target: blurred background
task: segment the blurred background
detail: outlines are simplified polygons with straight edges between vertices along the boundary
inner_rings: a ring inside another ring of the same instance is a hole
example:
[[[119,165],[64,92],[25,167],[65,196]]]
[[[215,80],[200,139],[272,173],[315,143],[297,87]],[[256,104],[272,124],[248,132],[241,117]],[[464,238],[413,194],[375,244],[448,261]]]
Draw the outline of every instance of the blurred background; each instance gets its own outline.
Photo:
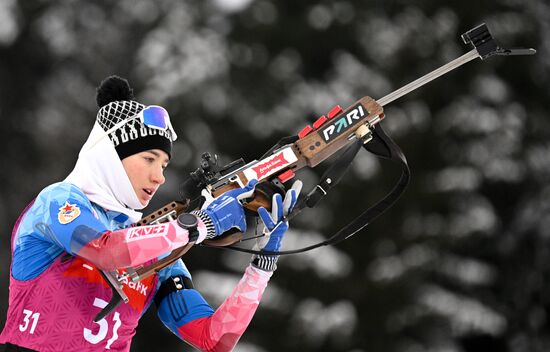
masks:
[[[470,50],[460,39],[461,34],[485,21],[502,47],[536,47],[538,54],[530,57],[495,57],[486,61],[476,60],[387,106],[384,127],[406,153],[412,172],[411,184],[398,203],[364,231],[339,245],[282,258],[257,313],[236,351],[374,351],[405,352],[550,351],[550,343],[550,195],[550,146],[549,91],[550,6],[547,0],[410,1],[398,0],[374,1],[212,0],[198,1],[96,0],[27,1],[1,0],[0,7],[0,138],[2,145],[0,179],[0,326],[4,325],[8,299],[11,227],[22,210],[44,186],[64,179],[73,168],[79,150],[88,135],[96,115],[95,88],[108,75],[117,74],[129,79],[139,102],[166,106],[179,136],[164,188],[147,210],[151,211],[179,197],[178,187],[186,175],[197,167],[202,152],[217,153],[224,164],[240,157],[248,161],[258,158],[281,137],[294,134],[338,104],[346,108],[365,94],[377,99]],[[331,235],[386,193],[399,176],[399,168],[362,151],[339,187],[316,208],[295,219],[285,240],[286,249],[306,245]],[[220,304],[240,278],[250,256],[205,248],[195,248],[185,258],[197,287],[214,307]],[[193,350],[180,342],[161,323],[153,306],[142,320],[131,351]],[[309,191],[325,167],[299,173]]]

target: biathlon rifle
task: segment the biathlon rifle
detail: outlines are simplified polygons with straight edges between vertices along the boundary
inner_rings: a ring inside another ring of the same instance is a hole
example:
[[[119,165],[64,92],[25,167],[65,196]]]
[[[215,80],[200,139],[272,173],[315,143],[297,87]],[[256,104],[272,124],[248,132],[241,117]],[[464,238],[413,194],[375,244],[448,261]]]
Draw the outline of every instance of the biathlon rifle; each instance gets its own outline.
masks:
[[[402,167],[402,175],[394,189],[385,197],[327,240],[304,248],[278,252],[260,252],[265,255],[277,255],[298,253],[324,245],[336,243],[348,238],[359,231],[394,203],[403,192],[409,181],[410,174],[406,160],[400,149],[384,132],[378,124],[385,118],[384,106],[437,78],[479,57],[483,60],[493,56],[532,55],[537,52],[533,49],[504,49],[498,46],[484,23],[462,34],[463,43],[474,47],[469,52],[387,95],[376,100],[366,95],[344,110],[338,105],[294,136],[283,138],[258,160],[246,163],[242,158],[222,167],[218,166],[217,156],[206,153],[202,155],[200,168],[190,174],[184,185],[186,202],[172,202],[139,221],[138,226],[173,220],[180,214],[194,208],[190,203],[200,197],[200,191],[206,189],[214,198],[234,188],[243,187],[252,179],[259,180],[254,197],[245,202],[244,207],[253,213],[261,206],[271,209],[271,197],[274,192],[284,192],[286,183],[294,177],[297,171],[306,167],[313,168],[336,153],[341,152],[337,160],[325,173],[318,184],[307,196],[302,198],[288,218],[292,218],[305,207],[313,207],[336,185],[361,147],[379,156],[398,162]],[[129,277],[132,281],[137,282],[159,271],[182,257],[195,243],[191,242],[185,246],[174,251],[167,257],[146,267],[128,268],[124,275],[114,272],[103,273],[113,292],[113,298],[97,317],[96,322],[114,309],[122,301],[129,301],[122,289],[122,281]],[[242,233],[234,232],[214,240],[204,240],[202,245],[232,249],[252,253],[261,253],[232,245],[244,239]]]

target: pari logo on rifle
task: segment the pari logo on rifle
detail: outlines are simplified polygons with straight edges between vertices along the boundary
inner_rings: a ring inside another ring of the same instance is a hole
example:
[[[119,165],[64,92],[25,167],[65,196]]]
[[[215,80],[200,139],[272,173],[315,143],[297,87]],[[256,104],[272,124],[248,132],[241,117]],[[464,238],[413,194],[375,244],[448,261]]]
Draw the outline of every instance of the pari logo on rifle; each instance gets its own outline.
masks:
[[[357,104],[348,113],[335,118],[334,121],[322,129],[322,134],[324,141],[328,143],[336,138],[351,128],[365,116],[369,113],[361,104]]]

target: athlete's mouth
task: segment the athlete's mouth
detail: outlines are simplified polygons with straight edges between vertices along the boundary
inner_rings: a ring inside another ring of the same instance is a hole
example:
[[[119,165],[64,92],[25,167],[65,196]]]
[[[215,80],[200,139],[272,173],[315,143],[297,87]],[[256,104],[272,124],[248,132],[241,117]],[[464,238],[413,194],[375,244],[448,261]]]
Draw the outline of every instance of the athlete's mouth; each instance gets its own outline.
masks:
[[[151,196],[152,196],[154,192],[152,190],[148,189],[143,189],[144,192]]]

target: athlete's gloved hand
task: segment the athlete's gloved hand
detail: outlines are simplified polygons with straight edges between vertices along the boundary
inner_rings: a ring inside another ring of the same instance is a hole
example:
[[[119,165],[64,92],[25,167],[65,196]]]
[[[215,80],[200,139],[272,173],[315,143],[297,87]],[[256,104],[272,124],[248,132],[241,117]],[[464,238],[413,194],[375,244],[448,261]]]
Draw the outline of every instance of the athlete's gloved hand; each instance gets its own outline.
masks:
[[[191,212],[200,218],[206,225],[208,229],[207,239],[213,238],[222,234],[230,229],[235,228],[242,232],[246,232],[246,219],[243,207],[240,200],[248,198],[252,196],[258,180],[251,180],[246,187],[229,191],[212,200],[208,198],[202,210]]]
[[[258,209],[258,213],[264,225],[264,234],[266,239],[265,244],[260,245],[263,251],[276,252],[280,250],[281,245],[284,235],[288,229],[289,225],[285,218],[293,209],[297,202],[302,186],[302,182],[298,180],[294,182],[291,188],[286,192],[284,202],[280,194],[274,194],[272,201],[272,209],[270,214],[263,206]],[[252,262],[253,265],[265,271],[275,271],[278,256],[274,255],[254,255]]]

